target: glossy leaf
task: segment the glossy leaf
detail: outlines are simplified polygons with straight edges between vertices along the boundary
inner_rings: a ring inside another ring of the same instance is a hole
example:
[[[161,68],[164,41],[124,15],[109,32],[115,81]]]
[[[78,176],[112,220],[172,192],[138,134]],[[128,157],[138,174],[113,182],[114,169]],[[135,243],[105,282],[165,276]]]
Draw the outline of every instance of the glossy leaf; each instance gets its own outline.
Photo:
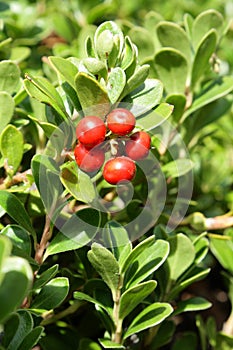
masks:
[[[144,65],[142,66],[137,66],[134,72],[129,78],[126,83],[125,87],[122,94],[122,97],[124,97],[131,94],[136,89],[142,85],[147,78],[149,74],[149,65]]]
[[[0,91],[4,91],[9,94],[11,95],[16,92],[20,82],[20,70],[18,66],[18,65],[11,61],[5,60],[4,62],[4,60],[0,62]]]
[[[198,81],[203,75],[210,65],[209,62],[211,56],[214,52],[216,47],[217,42],[217,38],[216,31],[214,30],[210,30],[204,37],[202,41],[201,41],[195,54],[194,61],[192,66],[191,79],[191,88],[194,89],[195,85]]]
[[[88,253],[88,258],[91,263],[95,269],[101,277],[111,290],[112,291],[113,299],[115,299],[115,295],[117,290],[119,287],[119,272],[120,272],[118,263],[114,256],[109,250],[97,243],[93,243],[91,249]]]
[[[158,331],[154,337],[150,345],[152,350],[161,349],[161,347],[167,344],[173,339],[174,333],[176,329],[176,326],[173,321],[169,320],[165,320],[159,327]]]
[[[105,225],[104,239],[106,247],[110,247],[112,251],[119,264],[120,267],[123,266],[125,261],[130,253],[132,249],[132,244],[129,239],[128,234],[124,227],[119,224],[118,222],[114,221],[110,221]]]
[[[188,63],[186,57],[179,51],[175,49],[171,48],[164,48],[157,52],[154,59],[155,65],[156,70],[160,79],[163,83],[167,94],[171,94],[184,93],[185,89],[188,71]]]
[[[167,96],[166,101],[169,104],[174,106],[172,116],[174,121],[177,122],[179,121],[183,114],[185,109],[186,103],[186,98],[184,94],[174,94]]]
[[[8,93],[4,91],[0,91],[0,133],[4,130],[5,126],[10,122],[14,112],[15,105],[14,100],[9,93]]]
[[[119,99],[124,89],[126,82],[126,77],[124,71],[119,67],[117,67],[112,69],[108,76],[108,80],[107,89],[109,98],[112,104],[113,104],[119,101]]]
[[[172,113],[174,108],[173,107],[173,106],[167,103],[160,103],[156,108],[148,112],[148,114],[145,114],[140,117],[137,118],[137,125],[141,127],[145,130],[149,131],[156,128],[157,127],[166,121]]]
[[[130,288],[129,288],[121,295],[119,313],[119,318],[122,320],[132,311],[148,296],[149,296],[156,287],[157,283],[156,281],[147,281],[140,284],[138,284]]]
[[[97,232],[99,227],[100,221],[100,215],[98,211],[89,207],[84,209],[80,210],[73,214],[60,229],[56,236],[53,238],[48,247],[45,254],[45,258],[51,255],[71,250],[74,250],[86,245],[93,239]]]
[[[14,126],[10,124],[2,131],[0,141],[0,149],[3,157],[7,162],[7,167],[9,167],[12,169],[14,173],[17,171],[20,164],[23,156],[24,146],[24,142],[22,133]]]
[[[229,272],[233,273],[233,267],[232,263],[233,255],[233,239],[226,240],[222,240],[215,238],[212,237],[210,240],[210,247],[211,251],[215,256],[223,267],[229,271]]]
[[[57,263],[46,270],[40,275],[37,274],[37,278],[35,280],[33,284],[33,290],[39,289],[41,288],[49,282],[52,278],[56,276],[57,272],[58,272],[59,266]]]
[[[3,278],[2,267],[4,263],[5,258],[6,258],[10,255],[12,247],[12,244],[10,240],[9,239],[2,236],[0,236],[0,284]]]
[[[16,350],[31,350],[38,342],[41,337],[44,330],[44,327],[40,326],[38,326],[36,327],[28,333],[21,343],[18,349]]]
[[[141,332],[143,330],[150,328],[159,324],[163,321],[172,313],[173,309],[170,304],[166,303],[153,303],[145,308],[144,310],[137,315],[129,326],[124,335],[123,338],[126,339],[133,334]]]
[[[116,343],[108,339],[100,338],[102,339],[99,339],[100,344],[101,344],[104,349],[117,349],[121,350],[126,349],[123,345],[119,344]]]
[[[27,231],[32,234],[34,234],[34,230],[31,224],[31,221],[29,216],[20,200],[14,194],[4,190],[0,190],[0,207],[2,207],[8,215]]]
[[[127,35],[125,38],[125,44],[123,54],[123,58],[121,62],[121,68],[125,70],[130,67],[133,62],[135,58],[135,50],[133,45],[129,37]]]
[[[170,247],[170,252],[167,261],[169,267],[170,273],[170,278],[172,281],[176,281],[193,262],[195,258],[195,252],[194,247],[191,241],[186,235],[179,233],[175,236],[171,236],[168,240]]]
[[[179,51],[189,60],[191,53],[191,45],[189,41],[188,37],[186,33],[178,24],[171,22],[165,21],[161,21],[158,25],[156,29],[159,40],[163,47],[171,47]]]
[[[170,162],[162,166],[162,170],[168,177],[175,178],[180,177],[184,175],[192,170],[194,166],[194,163],[189,159],[179,159]]]
[[[78,72],[78,68],[71,62],[67,59],[61,58],[63,57],[50,56],[49,59],[53,67],[58,73],[62,75],[65,80],[75,89],[75,77]]]
[[[31,308],[34,309],[48,310],[53,309],[57,307],[63,302],[67,295],[69,290],[69,282],[68,278],[64,277],[58,277],[53,279],[49,282],[42,288],[40,292],[35,298],[32,303]]]
[[[84,293],[76,291],[75,293],[74,291],[74,298],[80,300],[86,301],[98,306],[107,312],[107,315],[108,313],[110,317],[112,315],[109,312],[108,308],[102,303],[96,299],[95,299],[88,295]]]
[[[62,183],[72,196],[76,199],[85,203],[90,203],[94,200],[96,196],[96,192],[93,183],[88,175],[80,170],[77,165],[75,161],[70,161],[72,162],[67,162],[62,165],[61,168],[60,179]]]
[[[18,225],[12,224],[13,225],[8,225],[1,231],[1,235],[7,236],[11,241],[13,245],[17,247],[28,255],[30,256],[31,254],[31,242],[29,234],[24,228]]]
[[[76,89],[79,100],[83,110],[86,115],[93,114],[102,118],[103,120],[108,110],[109,112],[110,104],[109,106],[110,101],[107,92],[98,81],[93,78],[87,74],[81,72],[76,75],[75,80]]]
[[[146,81],[140,86],[131,93],[124,98],[123,103],[123,107],[128,109],[137,117],[149,111],[154,107],[159,104],[162,97],[163,89],[162,83],[159,80],[155,79],[146,79]]]
[[[180,301],[179,301],[175,310],[173,313],[173,317],[174,316],[184,312],[196,311],[205,310],[211,307],[212,306],[211,302],[210,302],[205,299],[201,297],[194,297],[186,300]]]

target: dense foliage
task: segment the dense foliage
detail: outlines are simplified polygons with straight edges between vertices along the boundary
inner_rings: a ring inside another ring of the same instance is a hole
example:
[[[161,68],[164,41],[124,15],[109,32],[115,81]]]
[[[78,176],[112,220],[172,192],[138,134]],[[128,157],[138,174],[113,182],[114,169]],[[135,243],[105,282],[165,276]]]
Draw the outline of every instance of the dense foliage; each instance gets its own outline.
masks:
[[[127,349],[162,350],[229,350],[233,348],[233,160],[232,156],[233,130],[233,63],[232,52],[233,28],[231,20],[233,11],[231,1],[178,1],[174,2],[154,1],[60,1],[20,1],[0,1],[0,281],[0,350],[62,349],[73,350]],[[85,152],[90,148],[92,153],[88,166],[83,168],[77,148],[85,143],[76,127],[88,116],[97,116],[101,129],[94,144],[87,141]],[[117,108],[130,111],[136,119],[131,130],[124,131],[107,116]],[[117,184],[117,179],[126,175],[121,170],[112,181],[108,175],[113,173],[111,158],[125,165],[126,157],[121,149],[125,149],[132,171],[128,181]],[[135,134],[148,136],[146,149],[140,158],[138,149],[131,151]],[[98,164],[93,163],[96,156],[101,158]],[[95,144],[103,148],[95,153]]]

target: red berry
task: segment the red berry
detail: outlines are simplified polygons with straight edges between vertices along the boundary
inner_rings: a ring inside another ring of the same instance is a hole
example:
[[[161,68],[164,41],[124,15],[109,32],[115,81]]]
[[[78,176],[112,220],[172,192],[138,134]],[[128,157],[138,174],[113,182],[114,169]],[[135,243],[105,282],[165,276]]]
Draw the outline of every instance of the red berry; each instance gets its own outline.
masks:
[[[77,126],[76,131],[76,135],[78,140],[88,148],[91,148],[100,143],[104,141],[106,133],[106,127],[104,123],[99,117],[93,116],[87,116],[80,120],[80,121]]]
[[[94,172],[100,169],[100,168],[103,164],[105,159],[105,155],[103,150],[101,148],[97,147],[91,149],[87,149],[83,144],[79,143],[80,144],[77,144],[74,150],[74,154],[76,162],[80,169],[84,171],[89,173]]]
[[[134,129],[136,121],[135,117],[129,110],[122,108],[118,108],[113,110],[108,114],[107,119],[107,125],[109,129],[110,130],[115,134],[122,136],[128,134]]]
[[[125,148],[125,154],[130,158],[134,160],[140,160],[145,158],[148,154],[150,148],[151,140],[149,134],[144,131],[139,131],[131,135],[130,140],[126,141]]]
[[[126,181],[131,181],[134,177],[136,171],[136,167],[134,161],[127,157],[122,156],[110,159],[105,163],[103,171],[103,176],[105,180],[109,183],[113,185],[115,185],[119,182]]]

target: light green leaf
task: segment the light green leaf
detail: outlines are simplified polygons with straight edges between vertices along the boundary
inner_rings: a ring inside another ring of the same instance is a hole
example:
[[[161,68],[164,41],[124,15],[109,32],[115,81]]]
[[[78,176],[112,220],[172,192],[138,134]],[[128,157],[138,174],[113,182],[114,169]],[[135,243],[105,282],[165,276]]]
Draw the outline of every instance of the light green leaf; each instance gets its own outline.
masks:
[[[195,250],[193,245],[190,239],[185,235],[181,233],[178,233],[178,234],[169,238],[168,240],[170,247],[170,252],[166,262],[168,264],[170,272],[170,278],[172,281],[176,281],[187,269],[193,262],[195,258]]]
[[[4,130],[5,126],[9,123],[13,115],[15,106],[14,100],[9,93],[8,93],[4,91],[0,91],[0,133]]]
[[[186,98],[184,94],[173,94],[167,96],[166,101],[167,103],[174,106],[172,115],[173,119],[175,122],[179,122],[179,121],[183,114],[185,109],[186,103]]]
[[[157,283],[156,281],[147,281],[140,284],[138,284],[133,287],[127,289],[121,296],[120,300],[119,317],[122,320],[132,311],[148,296],[149,296],[156,287]]]
[[[36,327],[28,333],[21,343],[18,349],[16,350],[31,350],[38,342],[42,335],[43,330],[44,332],[44,327],[40,326],[38,326]]]
[[[166,90],[167,94],[171,94],[184,93],[185,89],[188,71],[188,63],[186,57],[179,51],[175,49],[171,48],[164,48],[157,52],[154,59],[155,65],[156,70],[160,79],[163,83]]]
[[[112,69],[108,76],[108,80],[107,89],[109,98],[112,104],[118,102],[126,83],[126,77],[124,71],[119,67],[117,67]]]
[[[217,11],[213,9],[209,9],[209,10],[202,12],[197,16],[193,22],[192,31],[192,42],[194,46],[194,47],[198,47],[206,34],[208,32],[212,29],[215,29],[218,33],[220,35],[222,31],[224,22],[222,14]]]
[[[113,300],[115,300],[116,296],[116,292],[119,287],[119,277],[120,279],[119,271],[120,273],[119,265],[117,261],[114,256],[109,250],[97,243],[93,243],[91,249],[88,253],[88,258],[91,263],[95,269],[99,274],[101,277],[111,290],[113,296]]]
[[[201,297],[194,297],[192,298],[178,302],[177,306],[174,312],[173,311],[173,316],[177,315],[184,312],[195,311],[205,310],[211,307],[212,305],[210,302],[205,299]]]
[[[12,224],[13,225],[8,225],[1,231],[1,235],[7,236],[11,241],[13,245],[17,247],[21,250],[25,252],[26,254],[30,256],[31,254],[31,242],[28,231],[27,231],[22,227],[18,225]]]
[[[53,279],[49,282],[42,288],[40,292],[35,298],[32,303],[31,308],[34,309],[42,309],[49,310],[53,309],[57,307],[63,302],[67,295],[69,290],[69,282],[68,278],[64,277],[58,277]]]
[[[0,141],[0,149],[3,157],[7,162],[7,166],[11,168],[15,174],[16,170],[17,171],[20,164],[23,156],[23,152],[24,142],[22,133],[14,126],[10,124],[2,131]]]
[[[193,169],[194,165],[194,163],[189,159],[184,159],[178,159],[168,163],[162,166],[162,170],[166,175],[168,177],[176,178],[184,175]]]
[[[60,179],[62,183],[72,196],[76,199],[85,203],[91,203],[96,197],[96,192],[93,184],[90,177],[79,169],[76,162],[74,161],[70,161],[72,162],[67,162],[62,165],[61,168]]]
[[[173,309],[170,304],[166,303],[153,303],[147,307],[141,312],[136,316],[126,331],[123,337],[125,339],[126,339],[133,334],[140,332],[143,330],[147,329],[159,324],[163,321],[172,313]]]
[[[120,267],[123,266],[125,261],[130,253],[132,249],[132,244],[129,239],[128,234],[124,227],[119,224],[118,222],[114,221],[109,221],[105,226],[104,236],[105,246],[110,247],[114,255],[118,262]]]
[[[107,77],[107,67],[105,63],[96,58],[90,58],[90,57],[82,60],[82,62],[86,68],[91,74],[95,76],[97,75],[104,78],[105,80]]]
[[[133,45],[129,37],[127,35],[125,38],[125,44],[123,52],[123,58],[121,62],[121,67],[124,71],[125,70],[131,66],[136,56],[135,50]]]
[[[10,255],[12,247],[12,244],[10,240],[9,239],[2,236],[0,236],[0,285],[3,277],[2,271],[2,267],[4,263],[4,260]]]
[[[101,86],[99,82],[87,74],[82,72],[81,72],[76,75],[75,80],[76,89],[79,100],[83,110],[86,115],[91,114],[98,116],[103,119],[104,119],[106,115],[110,108],[110,101],[106,90]]]
[[[233,263],[232,265],[233,257],[233,239],[225,240],[223,240],[211,237],[210,242],[210,247],[211,251],[218,260],[221,265],[231,273],[233,273]]]
[[[5,92],[10,94],[11,95],[16,92],[20,82],[20,70],[18,66],[18,65],[11,61],[7,60],[0,62],[0,91],[5,91]]]
[[[149,65],[143,65],[141,66],[137,66],[134,72],[129,78],[126,83],[124,90],[123,90],[121,98],[122,98],[130,94],[136,89],[142,85],[145,81],[149,74],[149,69],[150,69]]]
[[[94,49],[94,45],[91,37],[89,36],[88,36],[85,43],[86,53],[88,57],[92,58],[96,58],[96,54]]]
[[[131,256],[135,256],[127,270],[125,275],[124,282],[125,287],[128,288],[134,286],[140,282],[144,280],[159,268],[163,264],[167,257],[169,253],[169,244],[164,240],[157,239],[153,243],[153,244],[147,247],[139,254],[135,254],[134,250],[138,248],[134,248],[128,258],[128,261],[131,260]],[[127,259],[125,263],[127,265]],[[140,248],[144,245],[142,244]]]
[[[30,218],[23,205],[19,199],[13,194],[7,191],[1,189],[0,194],[0,207],[2,207],[5,212],[11,217],[21,226],[27,231],[32,234],[34,234],[34,230],[31,224]]]
[[[167,103],[161,103],[154,109],[148,112],[148,114],[145,114],[140,117],[137,118],[137,126],[141,127],[145,130],[149,131],[157,127],[161,124],[167,119],[169,118],[173,111],[173,106]]]
[[[112,317],[113,316],[109,313],[109,309],[99,301],[84,293],[80,292],[74,292],[74,298],[80,300],[86,301],[98,306],[107,312],[108,315]]]
[[[58,73],[62,75],[69,84],[75,89],[75,77],[78,72],[78,68],[71,62],[67,59],[62,58],[62,57],[51,56],[48,58],[52,66]]]
[[[152,56],[154,53],[155,49],[154,40],[154,36],[151,32],[144,28],[140,26],[135,26],[134,24],[128,33],[133,43],[139,48],[138,53],[138,58],[139,62],[143,62],[146,58]]]
[[[71,250],[74,250],[86,245],[93,239],[97,232],[99,227],[100,221],[100,214],[97,210],[90,208],[85,208],[80,210],[72,215],[61,228],[60,230],[50,243],[46,251],[44,259],[51,255]]]
[[[33,284],[33,290],[39,289],[43,287],[45,285],[57,274],[59,267],[59,266],[57,263],[46,270],[40,275],[37,274],[37,278],[35,280]]]
[[[117,349],[122,350],[126,349],[123,345],[119,344],[118,344],[108,339],[104,339],[103,338],[99,339],[99,341],[100,343],[104,349]]]
[[[191,77],[191,87],[193,90],[195,86],[198,81],[203,75],[210,65],[209,61],[211,56],[214,52],[216,48],[217,40],[216,30],[212,29],[206,34],[198,47],[197,51],[196,51],[192,68]]]
[[[128,109],[137,117],[149,111],[154,107],[159,104],[161,100],[163,91],[163,87],[161,82],[159,80],[155,79],[146,79],[145,82],[136,89],[131,93],[124,98],[123,103],[123,107]]]
[[[188,60],[190,59],[191,51],[191,45],[189,41],[188,37],[186,33],[178,24],[172,22],[164,21],[160,21],[156,29],[159,40],[163,47],[171,47],[181,52]]]
[[[206,256],[209,250],[209,240],[205,237],[197,237],[200,239],[197,239],[193,242],[195,250],[195,263],[196,265],[202,262],[203,260]]]
[[[20,46],[16,47],[12,47],[11,49],[11,53],[9,59],[15,63],[15,64],[19,64],[20,63],[30,56],[31,52],[31,49],[29,47],[23,46]]]

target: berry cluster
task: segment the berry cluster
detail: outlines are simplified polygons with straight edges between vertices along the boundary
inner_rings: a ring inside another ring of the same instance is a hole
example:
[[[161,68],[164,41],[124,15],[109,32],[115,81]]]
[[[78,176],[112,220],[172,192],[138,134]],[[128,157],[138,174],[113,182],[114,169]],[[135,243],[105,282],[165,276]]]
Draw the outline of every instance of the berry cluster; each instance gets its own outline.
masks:
[[[113,185],[126,180],[130,181],[134,178],[136,170],[135,161],[143,159],[148,155],[151,141],[150,136],[144,131],[138,131],[131,133],[135,127],[136,121],[135,117],[129,110],[122,108],[116,108],[109,113],[106,118],[106,123],[97,116],[88,116],[82,119],[78,124],[76,130],[76,134],[78,141],[74,151],[75,160],[80,169],[88,173],[92,173],[98,171],[104,163],[103,176],[106,181]],[[110,151],[112,157],[105,162],[105,153]]]

